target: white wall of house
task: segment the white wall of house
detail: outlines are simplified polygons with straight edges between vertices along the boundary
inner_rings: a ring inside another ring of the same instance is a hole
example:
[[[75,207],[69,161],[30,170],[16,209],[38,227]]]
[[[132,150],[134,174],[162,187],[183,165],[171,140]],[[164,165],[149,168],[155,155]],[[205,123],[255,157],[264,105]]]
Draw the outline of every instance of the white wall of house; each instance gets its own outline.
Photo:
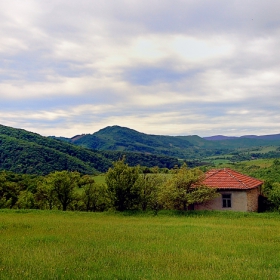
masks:
[[[252,190],[228,190],[218,191],[220,194],[220,196],[204,204],[200,205],[195,205],[194,208],[196,210],[216,210],[237,211],[257,211],[258,209],[258,195],[259,193],[258,188],[256,188]],[[231,196],[231,207],[223,207],[223,194],[230,194]]]

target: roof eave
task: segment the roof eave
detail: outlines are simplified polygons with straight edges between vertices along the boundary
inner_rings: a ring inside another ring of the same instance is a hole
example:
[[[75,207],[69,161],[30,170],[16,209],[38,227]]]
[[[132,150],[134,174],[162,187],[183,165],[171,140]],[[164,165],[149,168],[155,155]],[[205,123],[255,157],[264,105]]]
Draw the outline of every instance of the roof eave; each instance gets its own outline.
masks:
[[[218,187],[214,187],[218,190],[238,190],[242,191],[242,190],[246,191],[244,190],[249,190],[257,188],[261,186],[262,184],[261,182],[261,184],[251,187],[242,188],[232,187],[233,188],[229,187],[222,188]]]

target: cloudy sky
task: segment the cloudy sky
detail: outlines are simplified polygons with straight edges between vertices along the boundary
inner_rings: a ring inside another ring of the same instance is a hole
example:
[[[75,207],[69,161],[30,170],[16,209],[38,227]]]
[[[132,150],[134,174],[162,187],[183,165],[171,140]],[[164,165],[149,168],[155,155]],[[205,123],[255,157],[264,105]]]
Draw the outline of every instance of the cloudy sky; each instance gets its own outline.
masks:
[[[104,127],[114,125],[125,126],[148,134],[209,136],[219,134],[229,135],[264,134],[280,133],[280,0],[141,0],[8,0],[0,0],[0,124],[24,129],[47,136],[51,135],[71,137],[83,133],[93,133]]]

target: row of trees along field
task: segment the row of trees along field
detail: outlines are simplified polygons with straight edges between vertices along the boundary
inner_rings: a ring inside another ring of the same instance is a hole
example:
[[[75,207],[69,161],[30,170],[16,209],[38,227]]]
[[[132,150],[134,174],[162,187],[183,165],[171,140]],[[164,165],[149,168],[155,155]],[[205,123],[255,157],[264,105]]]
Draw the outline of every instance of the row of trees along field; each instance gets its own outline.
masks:
[[[88,175],[82,175],[76,172],[62,171],[53,172],[48,175],[39,177],[28,175],[20,175],[8,172],[2,172],[0,175],[0,208],[7,208],[30,209],[55,209],[85,211],[102,211],[110,209],[114,209],[119,211],[139,209],[144,210],[175,209],[186,210],[190,204],[197,203],[201,203],[217,196],[216,191],[199,185],[203,177],[203,172],[197,168],[191,169],[185,165],[179,168],[172,169],[171,174],[159,173],[146,173],[152,170],[142,169],[139,166],[131,167],[122,160],[114,162],[113,167],[109,169],[105,176],[105,183],[101,184],[95,183],[94,176]],[[157,172],[156,167],[152,171]],[[196,188],[191,187],[196,184]]]
[[[17,174],[10,172],[2,171],[0,174],[0,208],[33,209],[54,209],[84,211],[104,211],[110,209],[114,209],[120,211],[141,209],[142,211],[149,210],[170,209],[187,210],[189,205],[197,203],[202,203],[211,199],[217,196],[216,191],[205,187],[200,184],[204,174],[199,168],[189,168],[185,165],[170,170],[155,168],[141,168],[140,166],[132,167],[127,165],[124,160],[119,160],[106,172],[104,183],[96,183],[94,175],[83,175],[77,172],[63,171],[57,171],[45,176],[41,176],[22,174]],[[280,170],[280,161],[276,159],[271,167],[254,169],[243,166],[243,171],[249,175],[265,180],[263,190],[263,194],[268,198],[268,205],[271,210],[280,210],[280,182],[279,178]],[[236,166],[238,170],[242,166]],[[194,185],[198,187],[193,188]]]

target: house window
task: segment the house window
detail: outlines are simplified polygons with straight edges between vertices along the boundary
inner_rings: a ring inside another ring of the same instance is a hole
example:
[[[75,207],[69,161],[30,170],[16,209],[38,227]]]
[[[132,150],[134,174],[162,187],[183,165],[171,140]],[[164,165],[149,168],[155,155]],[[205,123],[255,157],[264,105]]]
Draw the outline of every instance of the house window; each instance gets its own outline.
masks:
[[[222,194],[222,202],[223,208],[231,208],[231,194]]]

